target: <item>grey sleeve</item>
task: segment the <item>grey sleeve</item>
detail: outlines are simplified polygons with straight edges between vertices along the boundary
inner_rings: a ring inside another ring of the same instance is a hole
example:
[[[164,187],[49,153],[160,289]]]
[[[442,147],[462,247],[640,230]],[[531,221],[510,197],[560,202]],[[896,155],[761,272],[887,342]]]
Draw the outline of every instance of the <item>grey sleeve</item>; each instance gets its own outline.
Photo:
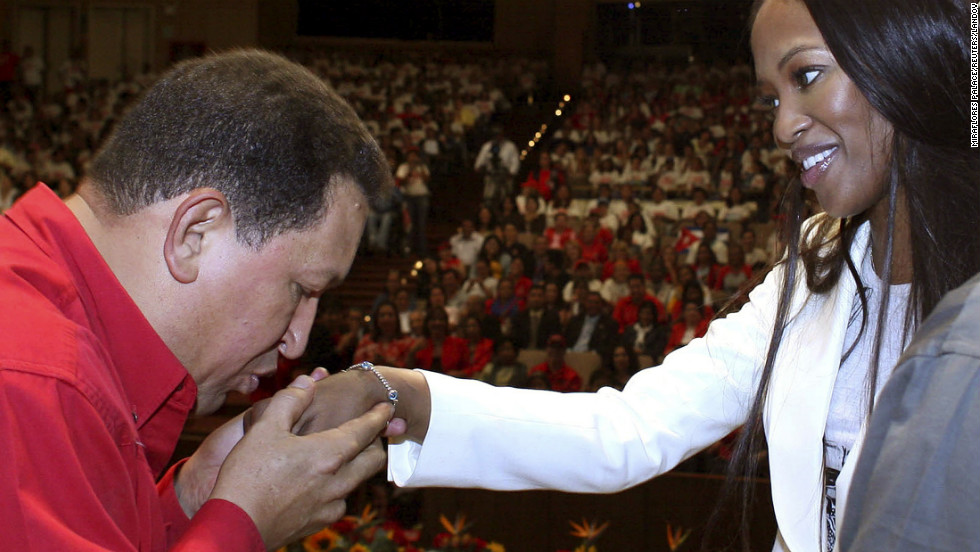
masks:
[[[980,355],[980,309],[977,305],[977,291],[956,296],[956,301],[940,305],[922,327],[879,397],[854,474],[838,544],[841,551],[980,551]]]

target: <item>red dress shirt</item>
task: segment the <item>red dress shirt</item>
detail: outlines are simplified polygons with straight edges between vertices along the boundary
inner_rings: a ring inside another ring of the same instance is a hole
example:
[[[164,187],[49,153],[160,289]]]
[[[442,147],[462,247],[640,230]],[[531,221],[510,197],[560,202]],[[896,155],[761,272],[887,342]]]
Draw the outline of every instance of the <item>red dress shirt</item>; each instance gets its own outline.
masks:
[[[416,363],[418,368],[445,373],[465,370],[468,364],[469,358],[468,344],[465,339],[453,336],[446,336],[442,344],[441,355],[438,366],[434,366],[435,358],[435,346],[431,339],[426,339],[423,348],[416,352]]]
[[[538,372],[543,372],[547,377],[552,390],[562,392],[577,392],[582,390],[582,383],[581,378],[576,371],[566,364],[556,371],[552,371],[546,361],[535,366],[529,370],[528,375],[532,375]]]
[[[671,332],[663,354],[668,354],[674,350],[685,345],[682,341],[687,329],[685,322],[681,321],[676,323],[672,326]],[[702,337],[706,334],[710,320],[704,318],[695,329],[692,339]]]
[[[366,361],[384,365],[405,368],[407,364],[407,359],[410,351],[416,342],[413,338],[407,337],[393,339],[386,342],[376,341],[372,335],[368,334],[363,337],[359,343],[353,357],[353,362],[358,363]]]
[[[156,480],[168,462],[197,393],[194,381],[156,333],[108,267],[71,212],[46,185],[38,185],[0,219],[0,411],[0,447],[3,451],[3,467],[0,471],[0,515],[5,550],[265,550],[260,535],[246,512],[230,502],[210,499],[190,521],[180,507],[173,486],[173,468],[157,484]]]
[[[599,264],[605,263],[608,257],[607,250],[601,241],[597,237],[591,244],[587,244],[579,240],[581,252],[581,259],[582,259],[590,263]]]
[[[618,261],[616,260],[608,260],[604,263],[600,279],[603,281],[613,276],[615,267]],[[638,259],[630,259],[626,261],[631,274],[642,274],[642,268]]]
[[[464,372],[470,377],[474,377],[481,372],[492,359],[494,352],[494,343],[492,339],[484,338],[477,343],[475,347],[471,347],[467,340],[468,351],[467,364]]]
[[[566,228],[560,231],[553,227],[547,227],[544,233],[548,243],[548,248],[553,249],[560,249],[564,248],[567,242],[576,238],[574,230],[570,228]]]
[[[620,333],[625,332],[625,328],[637,322],[639,309],[642,302],[649,302],[654,304],[658,322],[663,323],[666,319],[665,310],[661,302],[656,298],[647,293],[641,301],[635,301],[632,295],[621,298],[614,307],[613,317],[620,325]]]

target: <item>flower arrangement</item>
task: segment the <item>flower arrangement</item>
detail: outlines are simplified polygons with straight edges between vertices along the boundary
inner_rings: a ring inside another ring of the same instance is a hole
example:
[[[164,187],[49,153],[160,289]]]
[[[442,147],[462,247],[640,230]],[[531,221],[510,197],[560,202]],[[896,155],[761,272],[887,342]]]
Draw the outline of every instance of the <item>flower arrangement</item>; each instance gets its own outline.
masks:
[[[569,522],[573,529],[570,535],[583,539],[581,543],[572,552],[598,552],[595,543],[598,538],[605,530],[609,526],[609,522],[605,522],[601,526],[594,522],[590,523],[583,519],[581,525],[571,521]]]
[[[440,516],[440,522],[446,530],[434,536],[433,548],[422,547],[419,543],[421,533],[418,528],[406,529],[394,521],[380,519],[368,505],[360,516],[349,515],[300,541],[282,548],[277,552],[505,552],[505,548],[498,543],[489,542],[472,536],[468,531],[472,524],[467,524],[464,516],[460,516],[452,523],[444,516]]]
[[[452,524],[444,515],[440,515],[440,523],[446,531],[440,533],[435,536],[433,544],[435,548],[428,552],[505,552],[505,548],[501,544],[487,541],[471,536],[468,531],[472,524],[467,524],[465,516],[458,515]]]
[[[419,529],[405,529],[395,522],[381,520],[368,505],[359,516],[348,515],[320,531],[282,549],[278,552],[425,552],[422,548],[416,546],[420,538]]]
[[[468,523],[465,516],[459,514],[452,523],[442,514],[439,520],[444,530],[435,536],[431,548],[420,545],[421,532],[419,528],[406,529],[396,522],[379,518],[368,505],[359,516],[349,515],[301,541],[283,548],[276,552],[505,552],[505,547],[499,543],[486,541],[470,534],[472,523]],[[570,535],[583,540],[570,552],[598,552],[596,542],[601,534],[609,527],[609,521],[601,524],[584,520],[580,523],[569,521],[572,528]],[[666,528],[668,548],[673,552],[680,549],[693,530],[674,527],[668,522]]]
[[[692,530],[688,528],[685,532],[681,527],[677,527],[675,531],[669,522],[666,527],[668,546],[671,552],[678,550],[691,534]]]

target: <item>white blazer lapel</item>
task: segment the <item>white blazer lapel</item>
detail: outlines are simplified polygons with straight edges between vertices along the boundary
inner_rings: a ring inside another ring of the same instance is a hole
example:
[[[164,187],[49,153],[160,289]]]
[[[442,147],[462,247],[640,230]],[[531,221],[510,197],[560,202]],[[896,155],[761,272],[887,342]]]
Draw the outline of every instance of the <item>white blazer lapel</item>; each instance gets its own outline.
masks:
[[[856,286],[852,276],[846,270],[836,287],[826,295],[819,296],[811,295],[802,278],[796,285],[791,312],[798,313],[786,330],[777,358],[765,413],[774,508],[782,538],[788,549],[794,552],[820,549],[823,525],[823,438],[833,390],[843,351],[845,334],[856,292]],[[867,231],[859,231],[851,252],[866,250]]]

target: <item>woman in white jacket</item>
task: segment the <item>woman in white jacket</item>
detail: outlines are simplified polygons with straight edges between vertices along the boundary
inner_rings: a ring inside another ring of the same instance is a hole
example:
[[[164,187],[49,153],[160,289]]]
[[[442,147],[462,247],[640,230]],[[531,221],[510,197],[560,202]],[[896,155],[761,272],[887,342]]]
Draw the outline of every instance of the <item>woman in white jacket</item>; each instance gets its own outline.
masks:
[[[788,191],[787,252],[740,311],[712,323],[706,336],[668,356],[661,367],[638,372],[622,391],[567,394],[500,388],[423,372],[380,368],[377,373],[401,393],[388,433],[402,440],[389,448],[389,476],[400,485],[615,492],[663,473],[744,423],[737,459],[750,459],[766,445],[768,449],[773,503],[779,529],[775,549],[816,552],[834,548],[835,521],[842,516],[848,484],[875,392],[884,382],[917,322],[931,311],[941,296],[980,270],[980,234],[975,231],[975,210],[980,198],[980,157],[969,148],[968,58],[969,50],[967,2],[956,0],[761,0],[753,9],[752,46],[761,96],[773,110],[775,142],[802,168],[800,177]],[[338,415],[337,392],[352,397],[351,384],[371,400],[381,400],[383,389],[374,373],[354,371],[327,379],[318,389],[313,428],[328,425],[327,417]],[[814,191],[825,213],[802,222],[804,187]],[[752,462],[738,462],[751,474]]]

